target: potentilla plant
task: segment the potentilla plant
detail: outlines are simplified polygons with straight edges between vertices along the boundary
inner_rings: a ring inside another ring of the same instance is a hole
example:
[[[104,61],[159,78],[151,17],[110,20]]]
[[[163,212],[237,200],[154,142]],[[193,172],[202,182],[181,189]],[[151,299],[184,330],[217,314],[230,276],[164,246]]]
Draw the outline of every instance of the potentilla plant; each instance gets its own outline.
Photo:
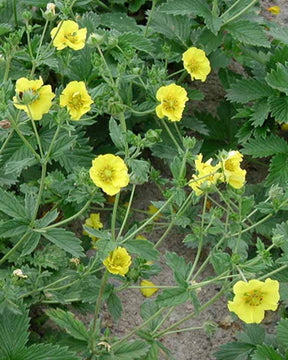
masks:
[[[58,359],[160,359],[162,354],[173,359],[174,349],[166,349],[159,340],[174,333],[210,329],[206,322],[195,330],[184,323],[208,308],[221,296],[227,296],[227,313],[247,324],[243,330],[254,339],[247,352],[255,357],[283,356],[287,350],[287,324],[283,318],[277,326],[277,347],[268,342],[261,345],[253,334],[258,331],[266,310],[285,312],[287,273],[287,224],[288,192],[281,179],[271,183],[264,191],[262,186],[256,187],[248,183],[249,166],[244,165],[243,152],[237,144],[216,147],[208,160],[206,142],[212,126],[204,114],[199,121],[189,110],[190,102],[203,99],[203,95],[193,84],[206,83],[213,70],[226,67],[232,58],[243,46],[269,49],[280,38],[268,26],[272,44],[266,36],[266,22],[254,14],[256,1],[245,1],[158,2],[153,0],[144,26],[136,22],[136,12],[143,14],[151,4],[142,0],[139,4],[66,0],[42,5],[33,1],[5,2],[1,30],[1,53],[5,61],[0,60],[2,83],[0,91],[0,155],[0,253],[0,359]],[[140,310],[141,324],[118,337],[103,323],[104,302],[113,321],[121,321],[122,303],[119,295],[128,289],[138,289],[143,301]],[[267,87],[257,72],[256,79],[246,79],[232,84],[227,97],[232,101],[238,86],[253,83],[256,87],[245,91],[262,95],[246,98],[246,102],[262,98],[263,85],[274,110],[282,113],[284,87],[274,72],[285,71],[283,63],[267,77]],[[190,262],[173,252],[165,252],[165,261],[173,274],[174,284],[161,284],[153,277],[162,271],[158,261],[163,243],[173,229],[182,233],[185,246],[195,249],[195,257]],[[33,344],[32,337],[28,343],[29,317],[34,317],[35,308],[41,309],[62,330],[60,347],[58,338],[47,336]],[[152,183],[158,187],[162,200],[151,199],[147,210],[134,208],[134,201],[140,185]],[[242,356],[247,346],[235,342],[225,346],[215,355],[220,359],[231,359],[231,353]],[[166,320],[185,302],[193,303],[193,311],[168,326]],[[218,289],[210,299],[200,300],[199,290],[215,284]],[[77,308],[85,309],[91,320],[87,326],[77,318]],[[163,230],[154,243],[142,236],[154,229]],[[152,156],[164,159],[167,169],[154,169]],[[286,141],[279,136],[276,141],[282,157],[286,156]],[[222,126],[217,119],[212,122],[218,136],[223,140]],[[259,109],[252,116],[257,125],[264,116]],[[271,155],[271,137],[261,154]],[[214,276],[205,277],[205,269],[212,264]],[[227,70],[226,85],[232,83]],[[126,4],[133,15],[128,17]],[[208,255],[201,261],[204,249]],[[253,144],[251,139],[244,152]],[[222,71],[221,80],[226,81]]]

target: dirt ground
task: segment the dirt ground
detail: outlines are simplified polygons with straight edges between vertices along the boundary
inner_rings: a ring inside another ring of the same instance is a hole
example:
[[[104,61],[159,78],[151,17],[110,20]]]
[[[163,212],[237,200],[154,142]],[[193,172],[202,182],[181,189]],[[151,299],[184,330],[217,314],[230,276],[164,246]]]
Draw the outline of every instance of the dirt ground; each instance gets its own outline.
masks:
[[[219,345],[234,340],[236,331],[241,329],[241,321],[233,321],[227,308],[227,301],[225,297],[222,297],[208,309],[193,319],[186,322],[179,327],[197,327],[202,326],[205,321],[211,321],[216,325],[215,332],[212,336],[208,336],[201,330],[172,334],[164,337],[160,340],[165,346],[169,348],[173,355],[178,360],[212,360],[216,358],[212,355],[217,350]],[[134,290],[130,289],[123,292],[120,296],[123,306],[123,315],[118,323],[112,326],[112,333],[122,337],[134,327],[142,323],[139,313],[140,306],[144,299],[138,290]],[[163,257],[166,250],[170,251],[174,251],[180,256],[184,256],[186,261],[193,261],[196,252],[184,246],[182,242],[184,235],[172,233],[165,240],[161,247],[161,254],[160,264],[163,269],[159,275],[151,279],[155,284],[168,285],[175,285],[171,271],[167,266]],[[223,91],[215,77],[208,78],[202,90],[206,94],[206,98],[209,108],[213,112],[215,105],[223,95]],[[272,18],[272,16],[265,10],[268,6],[278,5],[282,8],[280,14],[274,19],[283,24],[288,24],[288,0],[260,1],[263,15]],[[157,192],[146,185],[138,192],[139,196],[135,201],[133,207],[145,210],[149,204],[149,199],[156,200]],[[170,317],[164,325],[165,328],[194,311],[190,302],[177,307],[176,311],[172,312]],[[205,302],[215,295],[217,291],[216,287],[210,286],[202,289],[199,295],[201,303]],[[272,331],[275,323],[275,318],[266,318],[266,324],[268,331]],[[159,234],[154,232],[151,234],[144,234],[148,239],[153,241],[153,237],[159,238]],[[206,277],[213,274],[212,268],[208,268],[202,276]],[[167,357],[163,354],[159,356],[159,360],[163,360]],[[205,258],[205,254],[201,255]]]

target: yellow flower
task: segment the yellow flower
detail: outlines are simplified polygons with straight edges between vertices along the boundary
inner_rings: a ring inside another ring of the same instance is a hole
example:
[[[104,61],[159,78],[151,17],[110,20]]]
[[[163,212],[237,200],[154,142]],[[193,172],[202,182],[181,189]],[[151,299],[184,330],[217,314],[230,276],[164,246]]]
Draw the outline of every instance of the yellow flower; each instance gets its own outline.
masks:
[[[267,12],[268,10],[271,14],[275,15],[279,14],[280,10],[280,7],[278,6],[274,6],[267,8]]]
[[[191,179],[189,185],[194,191],[197,197],[203,193],[204,186],[209,188],[212,184],[216,184],[216,183],[220,176],[220,175],[221,174],[216,172],[220,169],[220,164],[214,165],[216,166],[211,165],[212,159],[210,159],[207,161],[203,163],[202,160],[203,157],[202,154],[198,154],[196,159],[195,162],[195,168],[197,172],[197,175],[194,174]]]
[[[147,240],[147,238],[141,235],[137,235],[136,238],[137,239],[143,240]]]
[[[113,274],[117,274],[123,276],[129,271],[129,268],[131,264],[131,258],[126,249],[121,247],[118,247],[111,251],[106,259],[104,259],[103,263],[106,268],[109,272]]]
[[[72,120],[79,120],[82,115],[86,113],[90,110],[90,106],[93,102],[86,89],[84,82],[73,81],[68,83],[66,87],[62,92],[60,96],[60,104],[61,108],[66,106],[70,116]]]
[[[89,171],[90,176],[95,185],[101,188],[108,195],[112,196],[119,192],[121,188],[127,186],[129,182],[128,170],[123,160],[118,156],[112,154],[98,155],[92,162],[92,166]]]
[[[157,100],[162,103],[156,107],[156,112],[157,116],[161,119],[165,116],[170,120],[174,122],[175,121],[181,121],[183,111],[185,107],[185,104],[188,100],[187,93],[185,89],[175,84],[171,84],[169,85],[160,87],[157,91],[156,96]]]
[[[148,209],[148,213],[152,215],[153,215],[159,210],[153,205],[149,205],[147,211]],[[162,214],[160,212],[155,218],[154,216],[154,221],[157,221]]]
[[[207,75],[211,72],[210,63],[204,51],[195,47],[192,47],[183,53],[182,58],[184,67],[189,74],[190,74],[192,82],[194,79],[198,80],[202,80],[200,81],[205,82]]]
[[[233,287],[233,291],[235,295],[233,301],[228,301],[228,307],[229,311],[234,312],[240,319],[246,323],[259,323],[264,319],[264,310],[271,310],[275,311],[277,309],[279,298],[280,300],[279,291],[279,285],[278,281],[267,278],[264,282],[257,280],[251,280],[247,282],[242,281],[238,281]]]
[[[146,280],[142,280],[140,284],[141,287],[152,287],[150,288],[141,288],[140,290],[143,296],[148,297],[152,296],[158,289],[152,282]]]
[[[66,21],[60,22],[57,27],[53,28],[50,33],[53,40],[53,45],[58,49],[56,50],[61,50],[65,48],[65,47],[69,47],[74,50],[80,50],[85,46],[85,42],[87,30],[86,28],[79,29],[78,25],[75,21],[67,20]]]
[[[91,213],[89,219],[88,217],[85,221],[85,225],[93,229],[98,230],[101,228],[103,228],[103,224],[102,223],[100,220],[100,214],[98,213]],[[89,234],[85,231],[83,231],[83,235],[88,235],[92,240],[94,242],[98,240],[95,236]]]
[[[15,92],[16,90],[16,96],[13,97],[13,102],[15,107],[19,109],[24,110],[28,116],[34,120],[38,120],[42,119],[43,114],[48,113],[52,103],[52,100],[56,95],[52,92],[51,85],[43,85],[43,81],[41,77],[39,77],[39,80],[29,80],[23,77],[16,81]],[[19,104],[19,100],[25,99],[25,97],[32,99],[26,104]]]
[[[242,154],[238,151],[232,151],[228,152],[227,157],[222,159],[222,164],[223,176],[225,177],[220,180],[224,181],[229,184],[234,188],[239,189],[243,186],[245,182],[246,170],[241,169],[240,167],[240,163],[242,160]]]
[[[282,126],[280,127],[282,131],[283,131],[287,132],[288,130],[288,123],[284,123],[280,125]]]

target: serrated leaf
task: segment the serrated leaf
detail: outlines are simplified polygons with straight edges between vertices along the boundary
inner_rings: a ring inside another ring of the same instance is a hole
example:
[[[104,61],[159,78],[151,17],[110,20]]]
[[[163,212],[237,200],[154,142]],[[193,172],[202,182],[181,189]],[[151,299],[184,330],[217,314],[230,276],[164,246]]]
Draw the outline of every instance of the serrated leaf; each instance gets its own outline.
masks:
[[[100,17],[100,22],[102,26],[108,27],[112,29],[115,29],[120,32],[140,32],[140,29],[137,24],[134,18],[128,16],[126,13],[114,12],[113,13],[109,12],[110,13],[102,14]]]
[[[268,102],[264,99],[256,103],[253,107],[253,113],[251,117],[251,119],[253,126],[258,127],[258,126],[262,126],[265,121],[267,118],[270,111],[270,107]]]
[[[69,351],[67,347],[61,347],[56,345],[46,344],[33,344],[33,345],[29,347],[22,351],[21,355],[22,356],[16,359],[19,360],[79,360],[81,359],[77,356],[73,352]]]
[[[243,327],[243,332],[240,333],[238,337],[239,341],[253,345],[263,344],[265,340],[265,330],[261,325],[257,324],[245,324]]]
[[[121,301],[117,295],[113,292],[111,292],[111,293],[107,300],[107,304],[108,310],[112,317],[115,322],[118,321],[121,316],[122,312],[122,306]]]
[[[269,99],[269,102],[271,110],[271,114],[275,119],[277,122],[284,123],[288,123],[288,97],[274,97]]]
[[[265,184],[266,186],[270,186],[274,184],[278,184],[283,187],[287,186],[288,178],[288,153],[284,154],[285,153],[281,154],[278,154],[274,156],[271,160],[269,168],[269,174],[266,179]]]
[[[80,340],[82,340],[88,342],[89,338],[89,334],[83,323],[80,320],[76,319],[74,314],[70,312],[59,309],[49,309],[51,310],[46,310],[46,313],[52,321],[54,321],[59,327],[64,328],[66,332],[74,338]]]
[[[191,26],[189,18],[179,15],[175,16],[163,13],[158,12],[154,12],[153,16],[151,20],[150,26],[153,31],[164,35],[169,39],[175,40],[182,43],[185,48],[187,48],[186,42],[188,39],[190,32],[190,28]]]
[[[150,346],[143,341],[139,340],[136,340],[132,342],[126,342],[116,345],[113,347],[114,351],[114,357],[112,357],[116,360],[125,360],[130,359],[132,360],[140,358],[140,357],[145,355],[149,350]]]
[[[119,123],[118,125],[112,116],[109,121],[109,134],[114,144],[117,148],[117,149],[121,150],[125,149],[125,142],[123,134],[121,130],[121,127]]]
[[[226,25],[225,24],[225,29],[230,33],[233,38],[239,41],[244,44],[252,45],[257,46],[270,47],[270,43],[267,38],[264,30],[260,24],[259,26],[256,22],[252,22],[245,20],[236,21],[230,22]]]
[[[219,349],[214,355],[216,356],[216,360],[246,360],[248,356],[255,348],[253,345],[245,343],[237,342],[232,342],[221,345],[220,345]]]
[[[283,358],[273,347],[265,345],[258,345],[256,350],[253,354],[251,358],[253,360],[261,360],[265,359],[274,360],[284,360]]]
[[[121,47],[121,43],[126,44],[140,51],[147,52],[145,53],[151,54],[153,51],[153,46],[150,40],[146,38],[142,37],[144,36],[133,32],[122,33],[118,38],[120,48]]]
[[[33,251],[38,245],[41,235],[40,233],[32,232],[31,232],[25,242],[22,248],[21,257],[24,256],[26,256],[33,252]]]
[[[279,63],[278,62],[276,70],[274,69],[266,76],[266,80],[269,85],[273,88],[283,92],[287,95],[288,95],[288,65],[284,65]]]
[[[0,223],[0,238],[8,238],[16,236],[21,237],[28,229],[28,224],[22,221],[16,220],[9,220],[3,223]]]
[[[275,239],[275,243],[280,243],[279,247],[285,252],[283,253],[288,253],[288,222],[283,222],[281,223],[276,225],[276,226],[273,230],[273,242]]]
[[[288,319],[281,319],[276,328],[276,335],[277,343],[285,348],[287,347],[288,341]]]
[[[221,18],[224,23],[228,22],[231,19],[236,15],[237,15],[243,11],[245,8],[245,13],[249,9],[249,5],[252,5],[254,4],[250,1],[252,0],[242,0],[238,2],[233,4],[232,3],[230,4],[234,6],[228,7],[228,8],[226,12],[221,15]],[[250,8],[250,12],[251,10],[253,11],[252,6]]]
[[[78,258],[84,256],[83,249],[80,244],[81,244],[81,241],[77,238],[76,238],[75,234],[71,232],[64,229],[49,229],[44,233],[42,233],[43,236],[57,246],[62,249],[69,253],[73,256]]]
[[[242,151],[243,154],[250,155],[255,158],[258,157],[265,157],[273,155],[282,153],[284,154],[288,154],[288,146],[285,140],[275,135],[271,135],[271,136],[264,138],[254,139],[250,139],[250,141],[244,144],[244,147]]]
[[[255,79],[249,78],[251,79],[245,79],[239,80],[231,85],[230,89],[228,89],[227,94],[227,99],[233,102],[240,103],[245,103],[265,97],[273,95],[273,90],[265,83]]]
[[[38,226],[35,226],[39,229],[43,227],[45,227],[52,223],[52,222],[56,220],[59,214],[57,210],[58,209],[53,209],[55,210],[48,211],[42,218],[38,219],[37,218],[36,225]]]
[[[157,260],[159,255],[158,251],[155,249],[153,243],[147,240],[137,239],[132,239],[134,240],[129,240],[122,245],[126,248],[129,253],[136,254],[143,259],[148,260]]]
[[[20,218],[25,218],[25,210],[24,206],[20,203],[16,197],[16,196],[11,193],[4,191],[1,187],[0,190],[0,211],[1,211],[5,214],[11,217]]]
[[[172,289],[167,289],[163,290],[163,292],[157,296],[156,300],[157,304],[161,307],[168,307],[181,304],[182,303],[186,302],[189,298],[189,292],[184,288],[170,288]]]
[[[18,177],[24,169],[26,169],[31,166],[36,164],[38,162],[34,159],[36,158],[28,158],[24,159],[15,161],[9,161],[5,166],[5,173],[6,175],[14,173],[16,173]]]
[[[181,286],[186,286],[186,278],[188,274],[190,268],[189,264],[186,264],[185,259],[174,252],[170,253],[171,252],[166,252],[165,257],[165,261],[168,266],[172,269],[174,278],[177,283]]]
[[[4,23],[0,24],[0,36],[12,30],[12,26],[9,24],[2,24]]]
[[[28,332],[29,324],[28,311],[26,311],[21,315],[16,315],[9,311],[4,311],[0,316],[0,359],[13,359],[18,353],[22,352],[28,340]]]
[[[288,44],[288,27],[281,26],[274,24],[273,23],[273,27],[268,31],[269,32],[267,33],[275,39],[280,41],[284,44]]]
[[[150,165],[147,161],[138,159],[128,159],[127,164],[130,168],[131,168],[132,172],[130,176],[130,183],[135,184],[141,185],[148,181],[148,180]]]

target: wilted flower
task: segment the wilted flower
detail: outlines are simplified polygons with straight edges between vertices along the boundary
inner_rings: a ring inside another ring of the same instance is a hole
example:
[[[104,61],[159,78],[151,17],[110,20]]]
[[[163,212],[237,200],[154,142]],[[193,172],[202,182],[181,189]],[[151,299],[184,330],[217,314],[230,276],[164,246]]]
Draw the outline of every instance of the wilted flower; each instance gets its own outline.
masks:
[[[109,272],[113,274],[117,274],[123,276],[129,271],[129,268],[131,264],[131,258],[126,249],[121,247],[118,247],[109,253],[108,257],[104,259],[103,263],[106,268]]]
[[[126,187],[129,182],[128,170],[123,160],[118,156],[111,154],[97,156],[92,162],[92,166],[89,171],[90,176],[95,185],[101,188],[108,195],[112,196],[119,192],[122,187]]]
[[[204,51],[195,47],[192,47],[183,53],[182,58],[184,67],[189,74],[190,74],[192,82],[194,79],[198,80],[202,80],[200,81],[205,82],[207,75],[211,72],[210,63]]]
[[[58,49],[56,50],[61,50],[65,48],[65,47],[69,47],[74,50],[80,50],[85,46],[85,42],[87,30],[86,28],[79,29],[78,25],[75,21],[67,20],[66,21],[60,22],[57,27],[53,28],[50,33],[53,40],[53,45]]]
[[[85,225],[93,229],[98,230],[104,227],[101,221],[100,220],[100,213],[91,213],[89,217],[85,221]],[[85,231],[83,231],[83,235],[87,235],[93,240],[91,241],[95,241],[98,239],[94,236],[89,234]]]
[[[238,151],[232,151],[228,152],[227,156],[222,158],[221,163],[224,178],[220,178],[222,180],[230,185],[234,188],[239,189],[243,186],[245,182],[246,170],[241,169],[240,166],[240,161],[241,163],[243,157],[241,153]]]
[[[251,280],[247,282],[242,281],[238,281],[233,287],[233,291],[235,295],[233,301],[228,301],[228,307],[229,311],[234,312],[240,319],[246,323],[260,323],[264,318],[264,310],[271,310],[276,311],[280,297],[279,292],[279,282],[276,280],[272,280],[269,278],[264,282],[257,280]]]
[[[20,269],[16,269],[13,271],[13,275],[18,277],[24,279],[28,278],[28,276],[23,274],[22,270]]]
[[[158,117],[162,119],[165,115],[169,120],[174,121],[181,121],[183,111],[185,107],[185,104],[188,100],[187,93],[185,89],[175,84],[171,84],[169,85],[160,87],[157,91],[156,96],[157,100],[162,103],[156,107],[156,113]]]
[[[214,165],[216,166],[211,165],[212,159],[210,159],[206,162],[202,162],[202,158],[203,158],[202,154],[198,154],[197,157],[195,161],[195,167],[197,174],[197,175],[193,174],[191,179],[189,185],[194,191],[197,196],[201,195],[203,192],[203,188],[204,186],[208,188],[213,184],[217,184],[216,183],[220,176],[220,173],[216,172],[220,169],[220,164]]]
[[[268,8],[267,7],[267,12],[268,10],[271,14],[275,15],[279,14],[280,10],[280,7],[278,6],[272,6]]]
[[[15,92],[16,90],[16,96],[13,97],[13,102],[15,107],[19,109],[24,110],[28,116],[35,120],[39,120],[42,118],[43,114],[48,113],[52,103],[52,100],[56,95],[52,92],[51,85],[43,85],[43,81],[41,77],[39,77],[39,80],[29,80],[23,77],[16,81]]]
[[[152,296],[158,289],[159,288],[155,287],[155,284],[147,280],[142,280],[140,284],[141,287],[151,287],[149,288],[141,288],[140,290],[143,296],[148,297]]]
[[[84,82],[73,81],[68,83],[66,87],[62,92],[60,96],[60,107],[65,107],[66,106],[70,116],[72,120],[79,120],[83,114],[87,113],[90,109],[90,106],[93,102],[86,89]]]
[[[80,260],[77,258],[71,258],[70,261],[70,263],[76,264],[74,265],[77,266],[80,264]]]

